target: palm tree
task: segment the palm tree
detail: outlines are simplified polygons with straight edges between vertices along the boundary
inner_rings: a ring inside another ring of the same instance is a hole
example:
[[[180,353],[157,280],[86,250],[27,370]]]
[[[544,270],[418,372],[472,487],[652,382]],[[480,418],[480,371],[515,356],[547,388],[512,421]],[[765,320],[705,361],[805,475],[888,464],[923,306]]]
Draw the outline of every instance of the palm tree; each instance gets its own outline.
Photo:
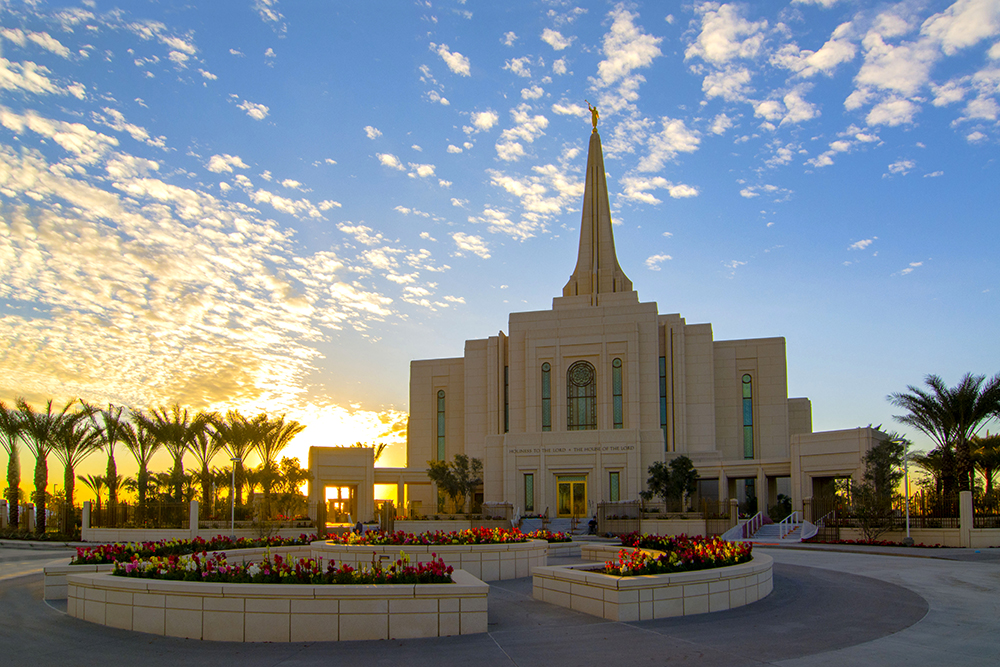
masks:
[[[88,421],[84,421],[80,418],[87,416],[85,412],[72,415],[70,419],[65,420],[55,432],[52,447],[53,452],[64,466],[64,491],[66,504],[70,512],[74,509],[75,467],[91,454],[100,449],[100,436],[96,428]]]
[[[124,442],[126,437],[125,432],[129,425],[127,419],[123,415],[125,408],[121,406],[115,406],[109,402],[107,409],[97,409],[83,403],[95,427],[98,427],[97,416],[101,416],[101,423],[99,427],[100,441],[101,448],[107,453],[108,457],[105,478],[110,480],[118,478],[116,463],[114,456],[115,446],[120,442]],[[109,487],[109,494],[108,501],[109,505],[117,504],[117,487],[113,488]]]
[[[96,502],[97,509],[100,510],[101,506],[101,494],[105,485],[105,481],[103,476],[95,475],[89,474],[91,475],[78,475],[78,479],[89,489],[94,493]]]
[[[220,443],[232,462],[236,466],[235,477],[235,501],[237,505],[242,506],[242,493],[245,480],[244,464],[249,455],[265,437],[270,427],[265,414],[260,414],[251,419],[246,418],[236,410],[229,410],[224,417],[216,415],[212,421],[213,435]]]
[[[169,408],[163,407],[152,409],[149,417],[136,412],[136,418],[141,419],[141,423],[162,445],[170,454],[173,460],[171,475],[173,480],[173,497],[176,502],[183,502],[183,489],[184,482],[183,459],[185,454],[195,442],[199,434],[205,431],[209,416],[201,412],[191,416],[186,408],[182,410],[178,403]]]
[[[140,517],[144,512],[147,500],[147,490],[149,482],[149,473],[148,468],[151,458],[162,445],[144,425],[147,419],[140,411],[132,410],[132,416],[138,426],[134,427],[127,423],[122,433],[122,439],[126,447],[135,459],[138,465],[138,471],[136,479],[136,492]]]
[[[993,494],[993,483],[995,475],[1000,466],[1000,435],[990,435],[988,431],[984,437],[976,436],[972,438],[973,456],[974,465],[983,477],[985,485],[984,491],[987,496]]]
[[[932,438],[945,453],[953,448],[955,453],[954,470],[960,491],[971,490],[973,469],[970,440],[978,431],[980,427],[1000,410],[1000,373],[988,380],[985,375],[974,375],[968,372],[954,388],[947,387],[938,375],[926,375],[925,382],[932,391],[927,391],[908,385],[909,393],[894,393],[887,396],[890,403],[907,411],[907,414],[894,416],[896,420],[914,427]]]
[[[18,492],[20,481],[19,443],[23,430],[23,425],[20,413],[16,409],[7,407],[1,400],[0,403],[0,444],[8,456],[6,475],[7,486],[5,495],[8,505],[8,525],[15,529],[19,524],[19,496]]]
[[[286,422],[284,414],[277,419],[269,421],[269,427],[263,439],[258,445],[256,450],[261,460],[258,477],[263,491],[266,515],[270,516],[272,494],[274,486],[280,479],[280,471],[278,465],[277,458],[281,451],[286,448],[293,438],[306,427],[294,420]]]
[[[58,413],[53,411],[52,399],[48,399],[45,412],[37,412],[22,398],[18,398],[17,407],[21,414],[24,426],[24,432],[28,436],[25,442],[36,461],[34,476],[34,493],[36,533],[44,535],[46,520],[46,490],[48,483],[47,457],[52,449],[56,432],[69,420],[73,419],[74,415],[68,412],[76,400],[71,401]]]
[[[212,514],[212,489],[213,479],[209,464],[222,448],[222,442],[211,436],[207,430],[198,435],[190,450],[200,467],[199,478],[201,489],[200,512],[204,518]]]

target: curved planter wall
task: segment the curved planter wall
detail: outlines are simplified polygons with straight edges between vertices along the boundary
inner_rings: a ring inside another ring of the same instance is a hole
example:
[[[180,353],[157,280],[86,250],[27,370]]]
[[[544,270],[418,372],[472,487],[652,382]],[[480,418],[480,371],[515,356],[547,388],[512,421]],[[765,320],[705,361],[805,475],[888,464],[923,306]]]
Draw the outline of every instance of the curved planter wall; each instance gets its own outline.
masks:
[[[481,633],[487,631],[487,603],[488,585],[464,571],[454,571],[452,584],[382,585],[306,585],[201,583],[118,577],[102,573],[68,575],[67,613],[77,618],[111,627],[166,636],[223,641],[268,642],[333,641],[412,638]]]
[[[633,621],[708,613],[736,608],[760,600],[772,591],[772,557],[765,555],[756,555],[751,562],[733,566],[679,573],[622,577],[587,571],[596,567],[595,563],[570,566],[537,568],[533,574],[533,598],[614,621]]]
[[[321,557],[326,561],[332,559],[339,563],[347,563],[355,566],[372,562],[373,557],[386,561],[393,561],[398,558],[401,551],[405,552],[413,564],[432,560],[431,553],[435,554],[457,570],[461,569],[484,581],[506,580],[530,576],[534,568],[547,565],[548,543],[539,539],[520,543],[462,545],[387,545],[381,546],[347,545],[330,542],[313,542],[312,547],[313,557]]]

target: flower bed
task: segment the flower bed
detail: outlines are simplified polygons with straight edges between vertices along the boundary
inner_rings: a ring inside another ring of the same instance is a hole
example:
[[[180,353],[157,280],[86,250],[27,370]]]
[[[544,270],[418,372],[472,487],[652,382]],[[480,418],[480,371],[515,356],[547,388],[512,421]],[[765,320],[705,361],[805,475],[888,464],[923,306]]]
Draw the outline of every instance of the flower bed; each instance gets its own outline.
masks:
[[[544,540],[551,544],[554,543],[572,542],[571,536],[564,533],[558,532],[554,533],[544,529],[541,529],[523,534],[530,539]]]
[[[533,598],[614,621],[632,621],[707,613],[735,608],[754,602],[768,595],[772,589],[772,560],[770,556],[758,555],[749,561],[736,565],[691,571],[631,576],[618,576],[594,570],[595,563],[570,566],[537,568],[533,574]],[[585,545],[584,558],[588,551]]]
[[[350,533],[337,536],[330,536],[327,542],[349,545],[383,546],[438,545],[473,545],[523,543],[531,539],[516,529],[490,528],[472,528],[459,531],[440,531],[417,533],[409,533],[402,531],[389,533],[378,530],[368,531],[362,534]]]
[[[347,564],[336,565],[332,560],[324,570],[321,559],[303,558],[291,560],[276,554],[259,562],[228,563],[224,553],[215,553],[210,556],[204,552],[200,554],[148,558],[115,562],[112,574],[116,576],[181,581],[195,581],[221,583],[349,585],[368,584],[435,584],[452,583],[453,568],[438,558],[412,565],[405,553],[386,567],[375,558],[369,567],[355,568]]]
[[[167,581],[101,573],[69,574],[68,579],[67,612],[70,616],[112,627],[158,635],[220,641],[269,642],[297,642],[396,639],[480,633],[487,631],[487,585],[464,571],[454,571],[452,584],[381,584],[373,585],[220,583],[176,580]]]
[[[238,538],[234,540],[221,535],[209,540],[201,538],[182,540],[175,539],[152,542],[137,542],[104,544],[92,547],[77,547],[76,556],[71,560],[70,565],[91,565],[108,564],[120,561],[129,561],[136,557],[143,558],[190,554],[200,552],[225,550],[308,545],[318,538],[314,535],[301,534],[298,538],[288,538],[274,537],[258,539]]]
[[[417,534],[399,532],[390,534],[374,531],[360,535],[345,535],[312,545],[313,556],[356,566],[371,560],[374,553],[379,560],[394,561],[401,546],[418,563],[439,557],[456,569],[462,569],[485,581],[503,580],[530,576],[533,568],[546,565],[548,546],[546,541],[530,539],[517,530],[481,528],[446,533],[440,532]]]
[[[700,570],[737,565],[753,559],[751,543],[731,543],[718,538],[691,538],[683,535],[674,536],[642,535],[633,534],[622,537],[622,544],[633,549],[621,548],[615,560],[605,561],[604,573],[619,576],[631,576]]]

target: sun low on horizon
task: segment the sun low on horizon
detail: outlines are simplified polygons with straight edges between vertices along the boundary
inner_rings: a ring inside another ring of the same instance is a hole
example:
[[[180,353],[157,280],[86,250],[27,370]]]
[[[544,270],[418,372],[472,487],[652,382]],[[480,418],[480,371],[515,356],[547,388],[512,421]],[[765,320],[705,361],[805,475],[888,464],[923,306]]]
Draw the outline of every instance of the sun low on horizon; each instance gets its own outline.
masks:
[[[789,396],[810,396],[816,429],[894,422],[886,396],[935,373],[952,383],[967,372],[993,375],[1000,368],[996,212],[1000,207],[1000,0],[861,3],[851,0],[782,0],[768,3],[520,2],[422,1],[375,8],[365,3],[111,1],[6,2],[0,8],[0,400],[24,397],[35,407],[77,399],[142,409],[178,404],[191,409],[284,415],[307,426],[284,453],[307,463],[308,447],[388,442],[379,466],[404,467],[411,360],[462,356],[464,342],[506,330],[508,313],[548,309],[574,269],[592,105],[598,109],[618,259],[642,301],[712,327],[716,339],[786,336]],[[103,457],[94,455],[81,472],[101,471]],[[22,453],[24,489],[33,467]]]

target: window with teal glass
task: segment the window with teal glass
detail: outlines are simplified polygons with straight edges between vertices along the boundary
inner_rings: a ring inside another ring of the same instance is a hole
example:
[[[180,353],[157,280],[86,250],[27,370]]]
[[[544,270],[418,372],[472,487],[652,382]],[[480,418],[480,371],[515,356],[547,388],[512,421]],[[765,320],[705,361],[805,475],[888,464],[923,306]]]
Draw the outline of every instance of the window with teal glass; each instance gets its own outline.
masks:
[[[614,429],[623,429],[623,403],[622,362],[620,358],[615,358],[612,363],[613,425]]]
[[[743,446],[745,459],[754,459],[753,413],[753,403],[752,380],[751,375],[745,373],[742,377],[743,430]]]
[[[660,407],[660,423],[664,438],[665,451],[668,447],[667,426],[667,398],[666,365],[666,359],[664,355],[659,358],[659,385]]]
[[[527,512],[534,512],[534,500],[533,473],[526,473],[524,476],[524,488],[525,510]]]
[[[620,499],[620,472],[610,472],[610,502],[618,502]]]
[[[585,361],[578,361],[571,365],[567,372],[567,429],[571,431],[597,429],[596,405],[596,373],[593,365]]]
[[[552,431],[551,408],[551,366],[547,361],[541,365],[541,398],[542,420],[542,431]]]
[[[445,435],[446,431],[445,422],[445,390],[439,390],[437,394],[437,460],[441,461],[445,460]]]

